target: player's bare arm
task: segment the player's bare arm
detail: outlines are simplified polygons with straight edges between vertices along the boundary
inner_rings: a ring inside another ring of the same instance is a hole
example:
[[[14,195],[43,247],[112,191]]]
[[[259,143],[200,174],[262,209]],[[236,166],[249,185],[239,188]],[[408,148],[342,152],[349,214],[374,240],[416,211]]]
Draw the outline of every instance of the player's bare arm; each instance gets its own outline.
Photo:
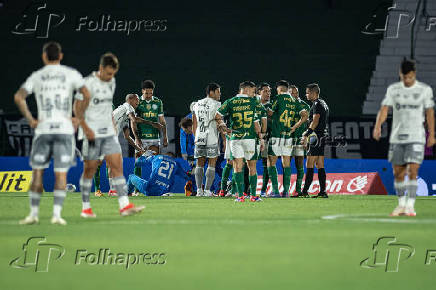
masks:
[[[146,120],[140,117],[134,117],[135,121],[135,123],[141,123],[152,126],[153,127],[157,129],[162,130],[164,126],[158,122],[154,122],[152,121]],[[129,117],[130,119],[130,114]]]
[[[163,146],[166,147],[168,146],[168,141],[167,130],[165,117],[162,115],[160,116],[159,117],[159,122],[162,126],[163,140]]]
[[[136,151],[141,151],[143,150],[142,147],[137,146],[137,145],[130,135],[130,131],[128,127],[125,127],[123,130],[123,135],[124,137],[132,147],[134,147]]]
[[[429,135],[428,134],[427,143],[427,147],[431,147],[435,145],[436,142],[435,137],[435,125],[434,114],[434,110],[433,108],[429,108],[425,110],[426,117],[427,127]]]
[[[227,135],[231,134],[231,130],[228,128],[227,127],[222,117],[219,113],[216,113],[215,118],[216,124],[217,122],[217,127],[220,133]]]
[[[192,113],[192,121],[193,121],[192,125],[192,129],[194,137],[195,139],[195,135],[197,130],[198,123],[197,125],[197,119],[195,113]]]
[[[376,122],[376,123],[373,130],[373,138],[378,141],[380,140],[381,134],[381,128],[382,124],[386,121],[388,114],[389,110],[389,106],[385,106],[385,105],[381,107],[377,115]]]
[[[308,112],[306,110],[302,110],[299,114],[300,116],[300,120],[291,128],[291,132],[293,132],[297,129],[303,124],[307,121],[308,117]]]
[[[305,146],[307,145],[307,136],[315,130],[319,123],[320,115],[321,114],[314,114],[313,117],[313,119],[309,126],[308,130],[303,134],[302,139],[300,143]]]
[[[15,94],[14,96],[14,100],[18,108],[21,113],[26,119],[31,127],[32,128],[36,128],[38,124],[38,122],[32,115],[28,108],[26,101],[28,94],[26,90],[22,88],[20,88]]]
[[[88,140],[91,141],[95,139],[95,135],[91,128],[88,126],[86,122],[84,117],[84,113],[89,104],[90,100],[90,94],[87,88],[84,85],[79,91],[83,96],[83,100],[75,100],[74,104],[73,105],[73,111],[77,119],[78,118],[79,119],[79,123],[82,128],[85,135]]]

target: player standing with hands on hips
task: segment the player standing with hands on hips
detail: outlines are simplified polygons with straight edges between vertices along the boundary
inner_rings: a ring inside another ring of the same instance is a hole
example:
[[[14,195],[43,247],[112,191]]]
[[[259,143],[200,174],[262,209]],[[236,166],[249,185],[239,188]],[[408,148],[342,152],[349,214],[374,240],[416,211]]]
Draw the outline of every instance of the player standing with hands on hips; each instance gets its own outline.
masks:
[[[426,142],[425,138],[424,115],[427,122],[429,133],[427,140],[427,146],[432,147],[435,143],[434,108],[433,92],[430,86],[416,80],[416,63],[412,60],[403,59],[400,69],[400,75],[401,81],[391,84],[387,89],[386,95],[381,104],[381,108],[378,113],[375,126],[373,132],[374,139],[378,141],[381,136],[381,126],[386,120],[390,108],[393,108],[393,118],[390,139],[390,144],[388,156],[388,160],[392,163],[394,176],[394,187],[398,197],[399,203],[390,216],[398,216],[402,215],[411,216],[417,216],[414,207],[416,196],[417,186],[417,176],[420,165],[424,158],[424,147]],[[409,179],[406,183],[405,176],[407,172]]]

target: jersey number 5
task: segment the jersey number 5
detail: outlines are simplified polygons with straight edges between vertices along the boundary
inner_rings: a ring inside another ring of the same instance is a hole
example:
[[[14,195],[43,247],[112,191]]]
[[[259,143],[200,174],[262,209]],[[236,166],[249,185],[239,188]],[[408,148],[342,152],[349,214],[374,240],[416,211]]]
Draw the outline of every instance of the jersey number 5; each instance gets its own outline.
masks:
[[[170,179],[172,173],[174,169],[174,164],[170,164],[170,163],[166,161],[162,161],[161,164],[162,166],[160,167],[158,171],[158,175],[163,177],[167,179]]]

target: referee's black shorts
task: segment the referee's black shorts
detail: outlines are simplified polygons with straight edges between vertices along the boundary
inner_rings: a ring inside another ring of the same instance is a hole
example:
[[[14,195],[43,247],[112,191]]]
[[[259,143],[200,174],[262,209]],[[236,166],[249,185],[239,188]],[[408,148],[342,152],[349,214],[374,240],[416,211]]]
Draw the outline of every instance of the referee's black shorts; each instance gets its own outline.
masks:
[[[316,134],[316,138],[310,138],[309,140],[308,147],[307,156],[324,156],[325,140],[326,135],[324,134]]]

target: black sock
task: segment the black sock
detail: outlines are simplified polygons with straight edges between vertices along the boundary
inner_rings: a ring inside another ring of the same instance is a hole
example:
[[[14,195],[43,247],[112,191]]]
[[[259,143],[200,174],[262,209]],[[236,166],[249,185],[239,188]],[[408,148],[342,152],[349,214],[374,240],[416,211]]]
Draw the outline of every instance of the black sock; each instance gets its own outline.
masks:
[[[314,170],[313,168],[307,168],[305,179],[305,184],[302,192],[307,194],[310,186],[312,182],[313,178],[313,174]]]
[[[320,193],[325,194],[326,184],[326,173],[324,168],[319,168],[318,171],[318,176],[320,187]]]
[[[245,193],[249,194],[250,192],[250,188],[249,184],[250,186],[249,177],[249,171],[248,166],[245,166],[244,171],[244,193]]]

